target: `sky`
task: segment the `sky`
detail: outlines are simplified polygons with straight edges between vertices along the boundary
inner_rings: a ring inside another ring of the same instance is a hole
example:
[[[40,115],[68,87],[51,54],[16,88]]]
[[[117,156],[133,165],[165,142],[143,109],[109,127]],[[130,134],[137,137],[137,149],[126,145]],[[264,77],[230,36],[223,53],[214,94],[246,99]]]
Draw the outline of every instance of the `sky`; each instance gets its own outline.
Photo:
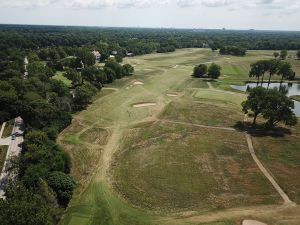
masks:
[[[194,28],[217,29],[223,28],[230,29],[284,30],[300,30],[300,0],[0,0],[0,24],[28,24],[51,25],[68,25],[118,27],[153,27],[182,28]]]

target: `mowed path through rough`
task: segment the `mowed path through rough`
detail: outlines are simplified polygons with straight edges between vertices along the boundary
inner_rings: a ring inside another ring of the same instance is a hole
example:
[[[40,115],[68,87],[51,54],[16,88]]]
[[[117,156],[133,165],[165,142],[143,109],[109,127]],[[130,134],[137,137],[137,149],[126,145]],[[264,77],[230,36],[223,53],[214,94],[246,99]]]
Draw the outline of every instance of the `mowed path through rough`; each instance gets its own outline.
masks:
[[[255,153],[255,152],[250,134],[245,133],[245,135],[250,153],[253,159],[261,171],[264,175],[270,182],[282,198],[284,200],[284,204],[293,205],[297,205],[293,202],[292,202],[285,192],[282,189],[272,176],[263,165],[258,158]]]

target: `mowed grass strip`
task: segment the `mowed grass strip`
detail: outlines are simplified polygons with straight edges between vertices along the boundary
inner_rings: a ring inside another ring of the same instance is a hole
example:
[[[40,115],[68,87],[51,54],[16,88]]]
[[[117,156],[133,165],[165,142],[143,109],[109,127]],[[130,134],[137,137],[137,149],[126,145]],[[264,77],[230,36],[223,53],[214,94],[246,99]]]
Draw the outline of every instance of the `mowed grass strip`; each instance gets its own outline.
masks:
[[[161,119],[163,119],[181,122],[185,122],[204,125],[213,126],[226,126],[230,127],[235,125],[239,121],[243,120],[243,114],[237,110],[233,107],[220,104],[213,104],[213,102],[206,101],[202,102],[197,102],[186,99],[181,99],[171,102],[166,108],[166,110],[161,114]]]
[[[257,152],[258,156],[264,164],[269,170],[275,178],[279,184],[284,190],[291,199],[297,203],[300,203],[300,145],[300,141],[299,136],[292,136],[288,135],[284,137],[253,137],[254,147]]]
[[[59,225],[155,225],[151,221],[155,217],[151,217],[143,211],[130,207],[127,203],[119,199],[119,197],[112,193],[109,186],[102,182],[97,181],[93,180],[89,185],[85,191],[79,196],[77,198],[73,199],[63,220]]]
[[[195,99],[202,99],[214,101],[217,101],[225,103],[229,103],[233,104],[237,106],[241,109],[241,103],[245,100],[246,100],[247,95],[243,94],[236,93],[232,92],[227,92],[219,90],[203,89],[199,90],[194,94]]]
[[[14,124],[14,122],[15,124],[14,119],[7,121],[2,135],[2,138],[6,138],[10,136],[11,136],[13,130]]]
[[[0,173],[2,172],[3,166],[5,161],[8,148],[8,146],[0,146]]]
[[[116,157],[114,167],[115,189],[134,205],[161,213],[166,212],[176,212],[184,210],[208,211],[209,210],[260,204],[276,203],[280,202],[280,198],[269,183],[260,172],[250,156],[243,134],[231,131],[197,128],[191,126],[173,125],[161,123],[157,123],[146,127],[132,129],[124,138],[125,142],[123,148]]]

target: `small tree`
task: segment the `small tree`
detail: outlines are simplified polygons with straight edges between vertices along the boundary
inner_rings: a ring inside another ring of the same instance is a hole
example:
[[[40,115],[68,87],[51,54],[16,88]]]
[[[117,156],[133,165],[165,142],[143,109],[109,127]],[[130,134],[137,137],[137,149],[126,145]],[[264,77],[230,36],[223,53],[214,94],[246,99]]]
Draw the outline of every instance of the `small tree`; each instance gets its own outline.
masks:
[[[281,62],[283,63],[280,63],[278,71],[278,75],[282,76],[281,77],[281,82],[280,82],[282,85],[283,79],[291,79],[289,78],[293,77],[294,73],[292,69],[292,67],[290,63],[286,62]]]
[[[49,176],[47,180],[48,184],[54,191],[57,195],[58,202],[62,205],[65,206],[67,206],[73,194],[73,191],[75,187],[75,183],[72,177],[62,172],[52,172]]]
[[[207,74],[208,69],[206,64],[201,64],[195,67],[194,68],[193,77],[199,78],[205,76],[203,75]]]
[[[262,77],[263,77],[265,73],[267,70],[267,66],[265,60],[260,60],[255,63],[251,64],[251,68],[249,73],[249,77],[256,77],[257,79],[257,87],[260,81],[260,77]],[[262,78],[262,82],[263,82],[263,78]]]
[[[294,109],[294,102],[282,92],[278,90],[274,89],[269,89],[266,93],[264,109],[262,110],[262,114],[265,119],[267,119],[266,126],[267,128],[271,128],[275,126],[276,124],[280,122],[284,122],[286,124],[284,125],[292,126],[297,124],[297,118],[294,113],[292,109]]]
[[[269,60],[267,64],[269,74],[268,87],[268,89],[271,82],[271,77],[277,73],[280,65],[280,61],[276,59],[272,59],[274,60]]]
[[[134,71],[134,67],[129,64],[126,64],[122,66],[122,69],[123,75],[128,76],[132,75]]]
[[[221,70],[222,70],[221,66],[218,65],[214,63],[212,63],[209,68],[208,70],[208,74],[210,78],[217,79],[218,79],[221,74]]]
[[[219,49],[218,48],[215,44],[214,44],[210,44],[210,47],[213,52]]]
[[[276,60],[278,58],[280,54],[278,52],[274,52],[273,54]]]
[[[298,50],[296,54],[298,59],[300,59],[300,50]]]
[[[246,101],[242,102],[243,112],[245,113],[249,113],[247,112],[251,111],[255,114],[254,115],[252,126],[253,126],[256,124],[257,116],[263,111],[265,104],[266,89],[262,87],[258,87],[250,89],[249,96],[248,96]]]
[[[280,57],[283,61],[284,60],[286,59],[288,54],[287,50],[281,50]]]
[[[69,69],[71,68],[67,69],[65,73],[62,75],[65,77],[70,80],[71,80],[72,84],[72,87],[75,87],[82,83],[82,79],[81,74],[74,69]]]

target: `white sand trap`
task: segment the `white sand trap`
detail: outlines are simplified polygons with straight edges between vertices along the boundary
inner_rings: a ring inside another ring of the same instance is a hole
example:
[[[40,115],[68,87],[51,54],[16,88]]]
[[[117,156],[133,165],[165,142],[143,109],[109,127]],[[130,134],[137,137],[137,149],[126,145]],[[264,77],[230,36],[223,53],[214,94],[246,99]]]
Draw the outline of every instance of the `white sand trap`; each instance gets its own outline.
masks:
[[[176,65],[172,68],[176,68],[180,65]]]
[[[138,81],[136,81],[132,84],[135,85],[143,85],[145,83]]]
[[[177,97],[179,95],[177,94],[168,93],[167,96],[172,97]]]
[[[157,104],[155,103],[139,103],[141,104],[136,104],[132,106],[135,108],[137,108],[150,106],[154,106]]]
[[[268,224],[264,223],[254,220],[244,220],[242,224],[243,225],[266,225]]]

